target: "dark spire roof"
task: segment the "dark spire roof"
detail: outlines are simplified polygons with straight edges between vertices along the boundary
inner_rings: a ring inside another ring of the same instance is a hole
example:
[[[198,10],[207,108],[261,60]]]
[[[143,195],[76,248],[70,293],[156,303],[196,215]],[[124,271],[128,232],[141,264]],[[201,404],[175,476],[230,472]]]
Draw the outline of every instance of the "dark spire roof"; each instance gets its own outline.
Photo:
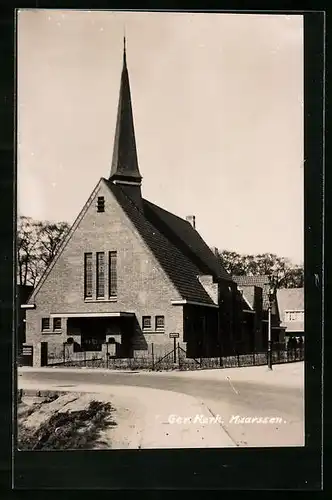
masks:
[[[110,180],[136,182],[140,184],[142,178],[139,171],[135,135],[132,108],[130,88],[126,57],[126,40],[124,36],[123,63],[118,108],[112,163],[111,167]]]

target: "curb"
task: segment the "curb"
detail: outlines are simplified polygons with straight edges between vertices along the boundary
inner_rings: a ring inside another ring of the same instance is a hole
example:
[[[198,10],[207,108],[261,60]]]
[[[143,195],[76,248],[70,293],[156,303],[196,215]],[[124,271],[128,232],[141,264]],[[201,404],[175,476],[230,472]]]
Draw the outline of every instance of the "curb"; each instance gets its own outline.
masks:
[[[62,389],[56,390],[47,390],[27,389],[18,389],[17,392],[18,399],[20,399],[23,397],[43,397],[41,398],[49,397],[55,395],[59,393],[64,394],[71,392],[72,391],[67,391]]]

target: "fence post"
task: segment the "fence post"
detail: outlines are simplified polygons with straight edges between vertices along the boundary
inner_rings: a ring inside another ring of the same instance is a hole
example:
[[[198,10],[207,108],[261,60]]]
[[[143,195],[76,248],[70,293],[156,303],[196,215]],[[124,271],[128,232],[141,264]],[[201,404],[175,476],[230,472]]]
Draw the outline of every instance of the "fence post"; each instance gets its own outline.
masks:
[[[106,346],[106,367],[108,370],[109,366],[109,344],[107,341]]]
[[[177,343],[178,359],[178,364],[180,370],[181,361],[180,360],[180,349],[179,342]]]
[[[83,352],[84,362],[84,367],[86,367],[86,353],[85,348]]]
[[[65,352],[66,344],[64,341],[63,346],[63,364],[65,364],[66,353]]]
[[[152,368],[153,372],[155,370],[154,355],[154,345],[152,342],[151,346],[152,360]]]
[[[238,351],[237,354],[237,366],[240,367],[240,356]]]
[[[175,365],[177,362],[176,358],[177,356],[176,357],[177,353],[176,342],[176,338],[174,338],[173,354],[173,361]]]

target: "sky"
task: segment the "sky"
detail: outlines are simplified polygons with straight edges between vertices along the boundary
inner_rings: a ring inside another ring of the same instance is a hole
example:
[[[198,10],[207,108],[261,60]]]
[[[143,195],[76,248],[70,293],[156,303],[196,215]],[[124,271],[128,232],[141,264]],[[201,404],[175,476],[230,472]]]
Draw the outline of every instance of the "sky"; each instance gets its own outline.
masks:
[[[210,246],[250,254],[270,252],[290,259],[297,264],[303,263],[303,205],[304,201],[303,184],[303,16],[286,15],[122,12],[23,9],[18,11],[17,32],[17,142],[18,214],[39,219],[73,223],[101,176],[108,178],[111,164],[122,63],[123,37],[125,32],[138,157],[144,197],[181,217],[195,214],[197,230]]]

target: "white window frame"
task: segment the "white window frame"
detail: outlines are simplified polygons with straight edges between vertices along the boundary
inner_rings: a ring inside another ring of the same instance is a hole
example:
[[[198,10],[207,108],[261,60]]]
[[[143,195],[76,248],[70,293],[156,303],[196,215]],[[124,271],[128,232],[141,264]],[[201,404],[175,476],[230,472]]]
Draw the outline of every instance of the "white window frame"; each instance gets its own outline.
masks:
[[[156,315],[155,318],[155,330],[158,331],[164,331],[165,329],[165,316],[163,315]],[[162,326],[158,326],[157,324],[157,320],[158,318],[162,318],[163,322],[163,325]]]
[[[142,330],[145,331],[151,331],[152,329],[152,317],[149,315],[146,315],[142,316]],[[144,320],[147,318],[151,319],[150,320],[150,326],[144,326]]]
[[[62,318],[53,318],[53,332],[58,332],[62,331]],[[55,320],[60,320],[60,327],[58,328],[55,327]]]
[[[289,310],[285,311],[285,321],[288,322],[303,322],[304,320],[304,311],[302,310]],[[295,317],[293,318],[292,319],[292,314]]]

